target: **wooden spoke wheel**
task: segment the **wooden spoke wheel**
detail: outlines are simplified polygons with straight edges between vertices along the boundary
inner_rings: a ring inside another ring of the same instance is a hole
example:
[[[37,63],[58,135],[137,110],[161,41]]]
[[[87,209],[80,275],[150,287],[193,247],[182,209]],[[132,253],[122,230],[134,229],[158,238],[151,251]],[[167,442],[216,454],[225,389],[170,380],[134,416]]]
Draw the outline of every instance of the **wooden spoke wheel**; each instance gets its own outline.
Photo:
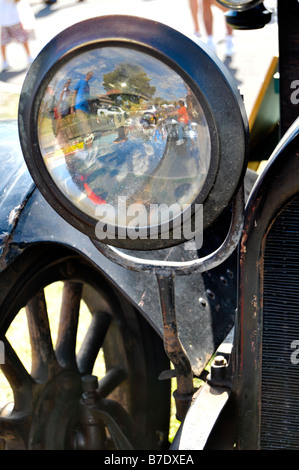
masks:
[[[5,273],[7,292],[0,306],[0,337],[5,347],[5,363],[0,367],[13,395],[11,403],[1,403],[0,420],[0,447],[8,449],[155,449],[167,445],[170,395],[168,383],[158,381],[159,374],[169,366],[160,338],[131,305],[94,269],[77,255],[58,251],[48,252],[30,257],[24,261],[20,260]],[[17,329],[23,340],[27,333],[31,366],[24,365],[23,351],[19,351],[19,340],[14,338],[11,330],[18,317],[23,314],[28,321]],[[51,294],[54,285],[62,291],[61,297]],[[58,323],[57,332],[54,332],[53,322]]]

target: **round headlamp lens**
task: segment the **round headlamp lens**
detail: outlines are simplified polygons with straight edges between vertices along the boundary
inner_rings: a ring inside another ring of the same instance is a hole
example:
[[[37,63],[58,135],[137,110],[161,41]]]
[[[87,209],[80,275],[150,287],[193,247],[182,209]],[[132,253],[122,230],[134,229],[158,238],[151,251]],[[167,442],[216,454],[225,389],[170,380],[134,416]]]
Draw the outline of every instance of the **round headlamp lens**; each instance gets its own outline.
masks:
[[[178,204],[182,208],[192,204],[200,193],[207,178],[211,161],[211,137],[205,115],[199,100],[184,79],[170,67],[147,53],[118,46],[108,46],[83,52],[65,63],[50,81],[42,98],[38,118],[38,138],[43,161],[55,184],[68,200],[81,211],[93,219],[98,220],[98,207],[104,205],[113,209],[110,221],[108,209],[105,219],[108,223],[126,226],[130,223],[128,210],[125,215],[118,212],[120,207],[141,205],[145,208],[147,215],[146,225],[151,226],[151,208],[155,205],[167,205]],[[161,223],[164,211],[160,211]],[[169,217],[168,210],[165,217]]]

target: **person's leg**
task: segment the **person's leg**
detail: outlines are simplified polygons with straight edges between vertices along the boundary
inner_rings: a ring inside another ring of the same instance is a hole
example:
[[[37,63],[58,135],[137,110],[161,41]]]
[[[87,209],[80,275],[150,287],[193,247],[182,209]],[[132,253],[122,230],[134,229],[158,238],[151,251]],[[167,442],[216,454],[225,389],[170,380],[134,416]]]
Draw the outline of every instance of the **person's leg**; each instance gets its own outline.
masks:
[[[9,29],[9,33],[12,39],[23,45],[27,56],[28,64],[32,64],[32,59],[30,53],[28,42],[28,38],[29,38],[28,32],[24,29],[21,23],[12,26],[7,29]]]
[[[7,62],[6,51],[6,45],[1,45],[1,50],[3,62]]]
[[[198,18],[199,7],[198,4],[198,0],[189,0],[189,5],[193,21],[194,27],[194,31],[195,35],[200,36],[200,30]]]
[[[31,64],[33,60],[31,56],[29,46],[27,41],[23,42],[23,45],[27,55],[28,63]]]
[[[230,37],[233,33],[233,29],[225,22],[226,25],[227,35],[230,35]],[[220,9],[224,12],[225,12],[229,11],[223,6],[214,1],[214,4]]]
[[[9,67],[9,65],[7,61],[6,54],[6,47],[5,45],[1,45],[1,51],[3,60],[2,63],[2,69],[0,70],[4,71],[8,69]]]
[[[211,5],[212,7],[212,0],[203,0],[203,18],[207,35],[210,36],[212,36],[213,32],[213,15]]]
[[[7,43],[9,42],[9,38],[8,33],[5,27],[2,27],[1,30],[1,46],[2,62],[3,60],[2,66],[2,70],[6,70],[8,67],[9,66],[7,61],[6,50]]]
[[[226,32],[227,30],[226,39],[226,55],[227,57],[231,57],[234,53],[235,52],[233,35],[233,31],[232,27],[227,24],[225,20]],[[228,11],[227,10],[226,8],[216,2],[214,2],[216,6],[224,12]]]
[[[182,140],[183,138],[183,127],[182,123],[179,123],[178,130],[179,140]]]
[[[84,112],[84,111],[80,109],[76,109],[76,114],[78,118],[79,123],[84,137],[87,137],[91,132],[89,124],[88,114]]]
[[[184,134],[185,124],[181,122],[179,122],[178,129],[178,137],[179,137],[177,142],[175,143],[178,145],[179,145],[183,144],[184,140]]]
[[[210,49],[211,49],[214,53],[216,49],[213,38],[213,18],[212,5],[213,1],[211,0],[203,0],[203,18],[207,35],[207,44]]]

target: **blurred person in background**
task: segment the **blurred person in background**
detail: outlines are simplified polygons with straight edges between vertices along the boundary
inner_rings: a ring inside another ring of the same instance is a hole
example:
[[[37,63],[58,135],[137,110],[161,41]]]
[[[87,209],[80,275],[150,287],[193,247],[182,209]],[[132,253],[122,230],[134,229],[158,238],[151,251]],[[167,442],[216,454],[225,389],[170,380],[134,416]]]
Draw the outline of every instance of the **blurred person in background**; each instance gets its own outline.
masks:
[[[0,10],[1,46],[2,59],[3,59],[2,67],[2,71],[8,70],[9,66],[7,59],[6,50],[7,45],[12,42],[15,41],[23,44],[27,57],[28,65],[32,64],[32,58],[30,52],[28,43],[29,35],[27,31],[23,27],[20,18],[18,7],[19,0],[0,0]]]
[[[213,16],[212,5],[215,5],[223,11],[227,10],[213,0],[202,0],[202,12],[204,25],[206,30],[207,38],[206,45],[214,52],[216,52],[216,47],[215,42],[213,36]],[[197,37],[201,37],[201,35],[198,18],[199,10],[199,0],[189,0],[189,4],[194,26],[194,33]],[[225,55],[230,58],[234,53],[234,48],[233,31],[231,27],[226,24],[226,30],[227,32],[225,40],[226,42],[226,46]]]

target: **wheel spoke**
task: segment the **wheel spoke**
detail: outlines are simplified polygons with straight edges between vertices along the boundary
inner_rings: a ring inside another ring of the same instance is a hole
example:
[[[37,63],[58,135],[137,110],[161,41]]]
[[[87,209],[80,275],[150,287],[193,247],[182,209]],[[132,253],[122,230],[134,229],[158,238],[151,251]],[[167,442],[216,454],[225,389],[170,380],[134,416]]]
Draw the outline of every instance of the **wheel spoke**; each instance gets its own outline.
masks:
[[[102,345],[111,322],[111,315],[104,312],[96,312],[92,315],[92,319],[80,349],[79,353],[77,355],[77,362],[78,368],[81,373],[87,374],[91,373],[96,359],[100,349]]]
[[[56,360],[53,348],[46,304],[43,290],[37,294],[27,303],[26,310],[27,319],[30,337],[32,356],[32,364],[31,375],[35,378],[42,380],[45,380],[48,376],[49,371],[48,370],[52,364],[56,364]]]
[[[29,407],[31,403],[32,389],[34,382],[32,378],[26,369],[10,344],[8,340],[4,337],[5,353],[5,363],[0,366],[2,371],[4,375],[8,381],[14,393],[15,409],[24,410],[24,408]]]
[[[66,367],[76,368],[76,356],[75,352],[76,346],[76,341],[78,322],[82,289],[82,284],[75,282],[65,282],[63,292],[62,302],[60,315],[60,319],[56,349],[56,356],[58,361],[61,366]]]
[[[123,381],[127,379],[127,372],[123,369],[119,367],[116,367],[109,370],[108,371],[105,376],[99,381],[98,386],[97,393],[101,398],[105,398],[119,386]]]

